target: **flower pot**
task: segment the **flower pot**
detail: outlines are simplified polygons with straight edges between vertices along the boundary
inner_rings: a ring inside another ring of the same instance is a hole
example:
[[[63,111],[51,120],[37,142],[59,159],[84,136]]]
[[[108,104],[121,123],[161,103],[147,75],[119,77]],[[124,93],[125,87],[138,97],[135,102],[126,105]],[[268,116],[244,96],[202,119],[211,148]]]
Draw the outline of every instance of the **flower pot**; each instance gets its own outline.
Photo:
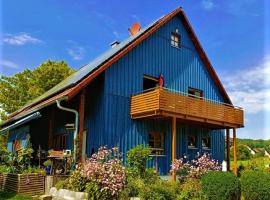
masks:
[[[47,166],[45,167],[46,175],[51,175],[51,166]]]

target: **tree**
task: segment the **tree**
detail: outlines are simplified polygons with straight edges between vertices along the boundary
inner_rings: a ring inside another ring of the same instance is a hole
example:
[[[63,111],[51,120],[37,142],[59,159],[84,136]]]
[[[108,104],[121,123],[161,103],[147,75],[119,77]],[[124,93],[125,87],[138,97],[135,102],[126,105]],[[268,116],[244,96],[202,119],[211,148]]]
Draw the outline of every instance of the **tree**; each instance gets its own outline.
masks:
[[[7,114],[9,114],[17,110],[23,106],[28,102],[39,96],[53,87],[70,75],[75,71],[67,65],[64,61],[54,61],[48,60],[33,70],[34,71],[27,69],[12,76],[1,76],[0,79],[0,119],[6,119]]]
[[[240,144],[238,145],[237,146],[237,159],[240,160],[249,160],[252,156],[251,152],[250,151],[247,147],[247,146]],[[233,159],[233,147],[232,149],[231,147],[230,154],[231,159]]]

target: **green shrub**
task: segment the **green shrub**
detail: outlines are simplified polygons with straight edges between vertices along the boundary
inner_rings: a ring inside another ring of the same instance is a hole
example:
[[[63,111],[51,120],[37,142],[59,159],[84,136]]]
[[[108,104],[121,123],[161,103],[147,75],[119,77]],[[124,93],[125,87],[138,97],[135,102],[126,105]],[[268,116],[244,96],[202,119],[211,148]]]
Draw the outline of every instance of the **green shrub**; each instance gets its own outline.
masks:
[[[45,167],[48,166],[52,166],[52,161],[49,159],[45,161],[44,160],[43,164]]]
[[[270,174],[262,171],[246,171],[242,173],[241,180],[242,192],[245,199],[246,200],[269,200],[270,198]]]
[[[67,189],[68,187],[68,179],[64,179],[66,180],[61,180],[56,183],[55,186],[57,190],[62,189]]]
[[[202,186],[202,190],[209,200],[217,200],[215,199],[224,200],[231,200],[240,199],[241,194],[240,183],[240,182],[237,177],[236,177],[232,174],[228,172],[212,171],[202,176],[201,180]]]
[[[159,182],[155,184],[147,185],[140,191],[139,196],[141,199],[146,200],[175,200],[177,196],[179,191],[179,187],[178,184],[170,181],[159,181]]]
[[[203,193],[202,191],[201,184],[199,179],[195,179],[193,178],[191,179],[185,179],[185,181],[181,184],[180,189],[181,189],[181,193],[177,196],[177,200],[191,200],[189,199],[198,200],[205,200],[207,199]]]
[[[247,160],[251,159],[252,155],[250,151],[247,147],[248,146],[242,145],[244,144],[241,144],[237,145],[237,156],[238,160]],[[230,153],[230,157],[233,158],[234,153],[233,148],[231,148]]]
[[[127,159],[129,170],[131,173],[132,171],[132,175],[136,177],[136,176],[143,177],[145,176],[146,165],[148,160],[150,160],[151,151],[149,147],[148,146],[138,145],[128,151],[127,154]]]
[[[68,177],[67,184],[67,189],[78,192],[81,192],[85,191],[86,185],[86,183],[87,181],[85,177],[81,176],[81,171],[79,170],[74,170],[69,178]]]
[[[160,176],[159,175],[156,171],[157,170],[153,168],[149,168],[145,170],[145,174],[144,179],[145,184],[154,184],[161,180]]]

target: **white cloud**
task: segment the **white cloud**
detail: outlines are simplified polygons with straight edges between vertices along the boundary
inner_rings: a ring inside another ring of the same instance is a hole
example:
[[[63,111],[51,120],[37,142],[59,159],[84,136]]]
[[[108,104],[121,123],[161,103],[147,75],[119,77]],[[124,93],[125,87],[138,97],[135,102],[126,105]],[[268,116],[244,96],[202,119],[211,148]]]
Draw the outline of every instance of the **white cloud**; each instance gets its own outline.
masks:
[[[30,44],[35,44],[43,42],[41,40],[29,35],[28,33],[19,33],[17,34],[6,34],[3,39],[3,42],[11,45],[21,46],[27,44],[32,43]]]
[[[9,60],[2,59],[1,61],[0,59],[0,67],[4,67],[13,69],[17,69],[19,66],[15,63]]]
[[[212,1],[214,0],[202,0],[201,3],[202,8],[208,11],[213,9],[215,6],[214,2]]]
[[[83,58],[85,54],[85,49],[82,47],[73,47],[75,48],[71,48],[67,49],[67,53],[71,56],[73,60],[79,60],[83,59]]]
[[[228,73],[223,76],[223,81],[234,104],[243,107],[246,113],[254,114],[260,112],[270,112],[270,100],[269,102],[270,96],[270,56],[265,58],[262,62],[257,65],[244,70],[238,71],[234,73]]]

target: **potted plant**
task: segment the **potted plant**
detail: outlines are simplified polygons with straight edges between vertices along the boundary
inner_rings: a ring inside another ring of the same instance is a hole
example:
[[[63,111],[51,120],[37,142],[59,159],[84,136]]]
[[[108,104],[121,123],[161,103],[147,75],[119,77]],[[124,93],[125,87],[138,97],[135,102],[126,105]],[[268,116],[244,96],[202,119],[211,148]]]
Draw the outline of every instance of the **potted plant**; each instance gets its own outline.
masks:
[[[52,165],[52,161],[49,159],[47,160],[42,164],[45,166],[46,175],[51,175]]]

